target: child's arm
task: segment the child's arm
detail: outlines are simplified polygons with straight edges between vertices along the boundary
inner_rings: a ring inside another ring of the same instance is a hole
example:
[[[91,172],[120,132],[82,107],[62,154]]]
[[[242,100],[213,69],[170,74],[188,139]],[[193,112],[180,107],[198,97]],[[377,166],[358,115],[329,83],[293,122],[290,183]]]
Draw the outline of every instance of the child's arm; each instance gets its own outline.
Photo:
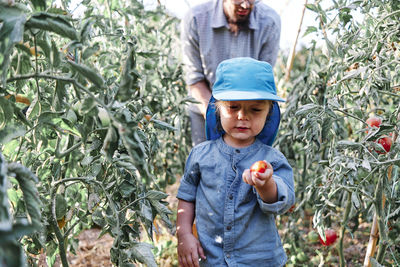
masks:
[[[264,173],[256,172],[250,172],[250,169],[246,169],[243,173],[242,177],[244,182],[250,185],[254,186],[261,198],[265,203],[273,203],[277,201],[278,197],[277,186],[272,176],[273,174],[273,169],[270,163],[267,162],[267,168]]]
[[[192,231],[192,227],[194,219],[194,203],[186,201],[179,199],[178,205],[177,222],[178,251],[178,259],[181,266],[188,267],[192,266],[199,267],[199,256],[205,260],[204,252],[197,238],[193,235]]]

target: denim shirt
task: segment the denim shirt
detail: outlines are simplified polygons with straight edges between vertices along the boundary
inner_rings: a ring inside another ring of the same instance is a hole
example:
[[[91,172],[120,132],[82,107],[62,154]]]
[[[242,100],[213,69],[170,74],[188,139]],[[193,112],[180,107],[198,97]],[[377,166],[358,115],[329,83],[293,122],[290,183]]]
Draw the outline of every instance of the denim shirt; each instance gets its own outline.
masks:
[[[187,160],[184,174],[178,191],[177,198],[191,202],[195,202],[195,216],[197,229],[200,242],[205,252],[207,259],[201,261],[201,266],[228,266],[232,267],[249,266],[283,266],[287,259],[275,223],[275,215],[286,212],[295,202],[293,172],[285,157],[277,150],[264,144],[257,139],[251,146],[238,149],[229,146],[220,138],[216,140],[203,142],[193,148]],[[242,173],[258,160],[267,160],[272,166],[274,171],[273,176],[277,186],[278,196],[278,201],[271,204],[263,202],[254,187],[243,182]]]

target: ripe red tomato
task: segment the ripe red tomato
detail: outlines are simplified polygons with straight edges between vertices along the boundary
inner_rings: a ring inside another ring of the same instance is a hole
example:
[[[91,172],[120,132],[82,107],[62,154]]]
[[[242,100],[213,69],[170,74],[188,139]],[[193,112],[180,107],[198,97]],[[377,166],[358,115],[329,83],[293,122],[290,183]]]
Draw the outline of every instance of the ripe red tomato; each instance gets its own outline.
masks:
[[[379,138],[377,142],[382,145],[384,149],[387,152],[385,153],[389,152],[391,148],[392,142],[392,138],[388,136],[383,136],[385,137]],[[377,153],[382,154],[383,154],[386,152],[377,151]]]
[[[382,119],[379,117],[370,117],[372,118],[368,118],[366,121],[367,124],[371,127],[377,127],[379,128],[382,122]]]
[[[267,168],[267,164],[266,161],[261,160],[263,161],[258,161],[253,164],[250,169],[251,172],[257,172],[264,173]]]
[[[324,242],[321,237],[320,235],[319,237],[320,243],[325,246],[329,246],[335,243],[337,236],[336,232],[332,229],[329,228],[325,230],[326,241]]]
[[[290,213],[291,213],[295,210],[296,206],[297,205],[293,204],[288,211]]]

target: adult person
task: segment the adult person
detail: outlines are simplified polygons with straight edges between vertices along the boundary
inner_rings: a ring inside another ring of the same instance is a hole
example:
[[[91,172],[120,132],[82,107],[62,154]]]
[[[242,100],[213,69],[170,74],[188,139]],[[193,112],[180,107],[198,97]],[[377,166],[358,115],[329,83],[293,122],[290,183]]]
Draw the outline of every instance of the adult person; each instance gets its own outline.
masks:
[[[241,57],[248,57],[267,62],[274,66],[278,55],[281,27],[280,17],[274,10],[259,0],[211,0],[191,8],[182,21],[181,38],[185,79],[190,95],[199,103],[189,105],[189,112],[192,130],[192,141],[195,146],[205,140],[204,118],[209,100],[211,96],[211,89],[215,79],[215,71],[219,63],[226,59]]]

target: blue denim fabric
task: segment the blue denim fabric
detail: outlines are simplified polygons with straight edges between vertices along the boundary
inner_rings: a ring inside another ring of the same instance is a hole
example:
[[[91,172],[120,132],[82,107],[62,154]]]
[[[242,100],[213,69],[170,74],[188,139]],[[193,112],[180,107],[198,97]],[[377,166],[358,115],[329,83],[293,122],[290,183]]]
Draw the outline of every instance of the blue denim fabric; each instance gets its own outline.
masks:
[[[270,266],[283,266],[287,259],[275,223],[275,215],[284,213],[295,203],[293,172],[285,157],[277,150],[264,144],[257,139],[253,144],[247,147],[238,149],[229,146],[220,138],[215,140],[204,142],[193,148],[187,160],[184,175],[181,180],[177,198],[191,202],[195,202],[195,217],[200,242],[205,252],[207,260],[201,262],[201,266],[228,266],[232,267],[251,266],[265,267]],[[264,203],[254,188],[242,181],[242,173],[258,160],[265,160],[271,163],[274,170],[273,177],[277,185],[278,193],[278,201],[271,204]]]

